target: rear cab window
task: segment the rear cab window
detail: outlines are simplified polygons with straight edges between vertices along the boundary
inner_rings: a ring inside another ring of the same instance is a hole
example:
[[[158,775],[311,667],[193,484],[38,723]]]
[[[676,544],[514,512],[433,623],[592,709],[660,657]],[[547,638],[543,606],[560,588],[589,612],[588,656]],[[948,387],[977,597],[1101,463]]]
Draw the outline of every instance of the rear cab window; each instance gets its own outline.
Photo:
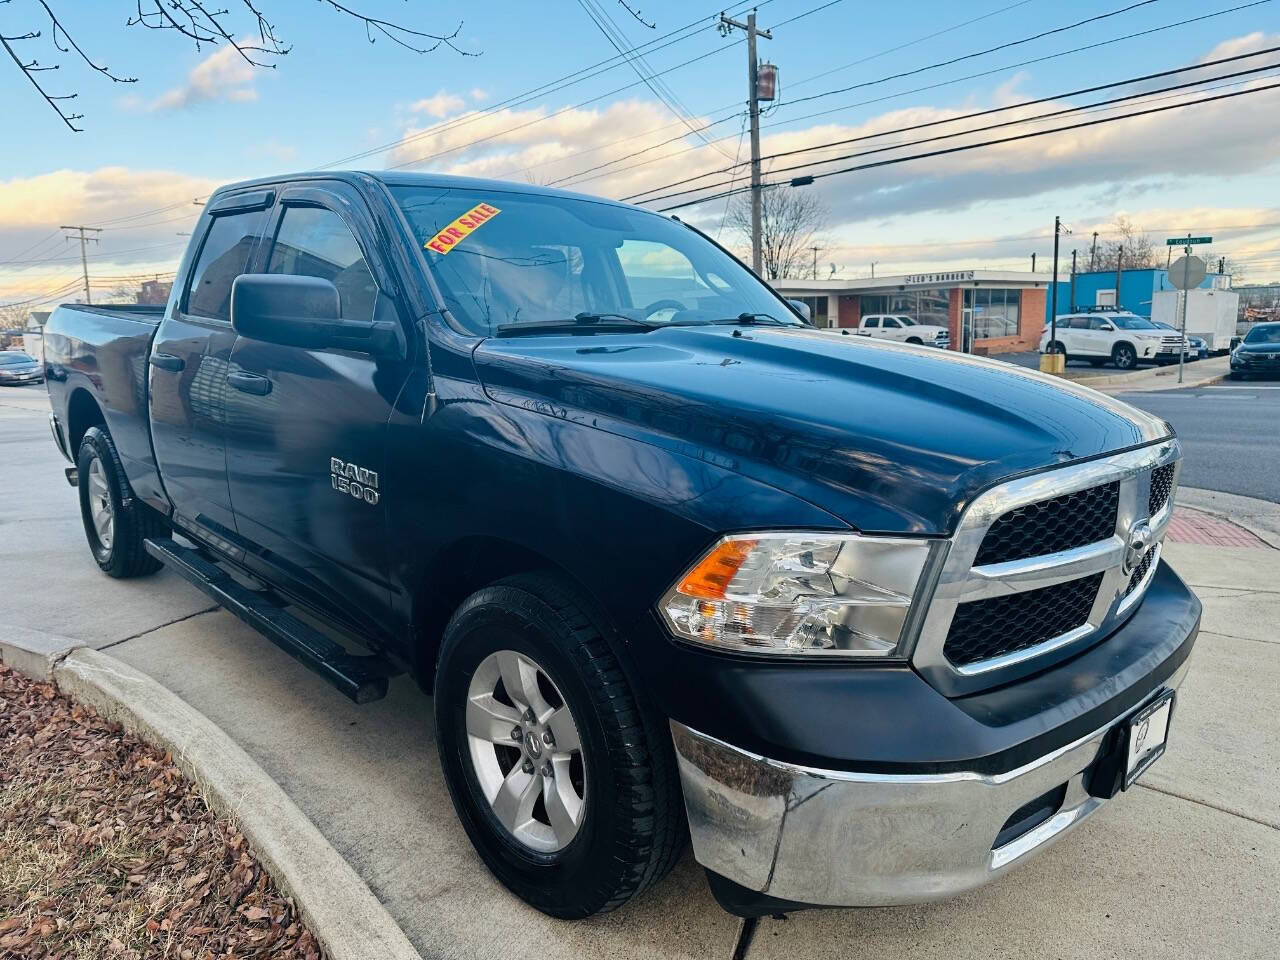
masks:
[[[243,273],[266,218],[266,210],[260,209],[228,213],[214,216],[203,238],[199,255],[191,272],[182,311],[193,316],[230,322],[231,285],[235,278]]]

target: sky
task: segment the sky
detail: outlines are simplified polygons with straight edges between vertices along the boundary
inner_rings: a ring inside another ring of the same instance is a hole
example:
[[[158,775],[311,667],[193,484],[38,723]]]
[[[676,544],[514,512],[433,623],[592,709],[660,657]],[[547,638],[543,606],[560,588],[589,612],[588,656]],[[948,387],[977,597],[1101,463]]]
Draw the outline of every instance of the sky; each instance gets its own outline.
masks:
[[[660,207],[699,198],[699,193],[656,199],[696,185],[706,194],[742,186],[747,57],[742,31],[717,32],[718,9],[665,0],[563,0],[442,5],[400,0],[346,0],[350,9],[452,40],[424,54],[404,48],[320,0],[257,0],[288,53],[251,66],[227,44],[197,44],[175,32],[129,23],[137,0],[48,0],[66,33],[95,63],[134,83],[117,82],[79,61],[36,0],[0,3],[0,36],[40,31],[39,38],[8,41],[18,55],[58,69],[34,74],[67,111],[83,114],[72,133],[0,47],[0,103],[6,123],[0,146],[0,302],[43,307],[79,295],[80,250],[57,229],[65,223],[103,227],[87,250],[95,295],[173,272],[205,195],[222,182],[294,170],[391,167],[535,182]],[[1086,257],[1095,230],[1105,243],[1125,216],[1156,241],[1188,232],[1215,237],[1212,252],[1238,263],[1249,283],[1280,279],[1280,91],[1257,90],[1280,82],[1280,52],[1089,94],[1074,91],[1280,45],[1280,2],[1244,0],[1085,0],[1068,6],[1040,0],[907,0],[893,5],[821,0],[769,0],[757,4],[759,26],[773,30],[758,54],[778,66],[780,96],[761,116],[763,156],[809,148],[809,152],[765,161],[765,181],[797,176],[777,169],[796,164],[816,173],[1229,93],[1259,91],[1202,105],[818,179],[809,189],[828,211],[819,274],[857,277],[966,268],[991,269],[1050,269],[1055,214],[1072,230],[1062,240],[1063,276],[1073,248]],[[644,84],[583,7],[592,3],[626,45],[639,47],[658,83]],[[725,198],[676,211],[739,249],[725,225]],[[232,35],[260,43],[248,5],[231,0],[224,23]],[[1027,119],[1134,93],[1144,98],[1048,119]],[[1273,64],[1277,67],[1176,92],[1162,88]],[[997,129],[912,143],[995,123]],[[414,47],[434,41],[400,33]],[[743,20],[748,4],[725,8]]]

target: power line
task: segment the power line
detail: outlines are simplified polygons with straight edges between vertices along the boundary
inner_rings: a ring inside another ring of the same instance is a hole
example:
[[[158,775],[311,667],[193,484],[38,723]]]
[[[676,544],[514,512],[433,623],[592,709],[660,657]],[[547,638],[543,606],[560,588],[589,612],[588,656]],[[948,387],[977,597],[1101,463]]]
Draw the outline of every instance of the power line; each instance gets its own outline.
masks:
[[[1030,42],[1123,14],[1159,1],[1155,0],[1138,0],[1126,6],[1028,36],[942,61],[868,81],[785,102],[792,105],[871,86],[941,68]]]
[[[531,101],[609,72],[624,64],[623,56],[614,56],[528,90],[520,92],[481,111],[444,121],[409,137],[404,137],[319,165],[319,170],[361,159],[472,123],[505,108],[520,106]],[[710,27],[718,14],[708,14],[634,48],[649,53],[653,53],[689,38]],[[617,92],[641,85],[638,80],[612,92]],[[763,6],[773,0],[762,0],[756,6]],[[718,47],[710,53],[720,53],[725,47]],[[740,7],[745,4],[738,2],[731,6]],[[703,58],[696,58],[678,67]]]
[[[475,139],[435,153],[394,164],[388,164],[384,169],[398,169],[429,161],[494,140],[520,130],[546,122],[562,115],[611,97],[618,93],[641,85],[643,81],[637,80],[604,93],[556,110],[549,114],[538,117],[496,133]],[[746,41],[735,41],[659,71],[654,72],[654,76],[662,76],[697,63]],[[823,8],[827,4],[812,9],[791,19],[794,20]],[[1144,0],[1144,2],[1155,2],[1155,0]],[[429,135],[429,130],[422,135]]]
[[[917,44],[947,32],[956,30],[1026,4],[1033,0],[1018,0],[1018,2],[1004,6],[977,17],[950,26],[940,31],[899,44],[863,58],[855,63],[862,63]],[[675,126],[679,122],[667,124],[641,132],[608,144],[578,151],[540,163],[534,166],[543,166],[564,161],[568,157],[595,152],[607,146],[648,135]],[[599,177],[590,177],[580,180],[584,175],[622,162],[636,155],[614,159],[585,170],[581,170],[550,182],[556,184],[572,181],[585,182]],[[729,115],[715,121],[707,126],[714,126],[732,119],[741,107],[741,100],[705,111],[710,117],[727,110],[732,111]],[[770,29],[774,29],[824,9],[828,4],[822,7],[814,8],[787,20],[774,25]],[[826,75],[825,72],[795,82],[791,86],[798,86]],[[683,135],[653,146],[660,146],[683,139]],[[717,140],[718,143],[733,139],[731,135]],[[630,169],[644,164],[633,164],[625,169]],[[776,125],[767,123],[765,127]],[[783,123],[795,121],[779,121]]]
[[[788,150],[762,156],[760,160],[772,160],[944,125],[1062,100],[1077,96],[1135,84],[1273,53],[1280,50],[1280,45],[1261,50],[1116,81],[951,117],[918,123],[829,142],[819,145]],[[1003,123],[959,131],[938,137],[881,147],[867,153],[879,152],[899,147],[916,145],[933,140],[979,132],[1018,123],[1031,122],[1074,112],[1275,69],[1280,63],[1263,66],[1147,91],[1143,91],[1090,104],[1053,111],[1036,117],[1020,118]],[[621,198],[625,201],[632,201],[663,189],[730,172],[732,168],[723,168],[669,183]],[[790,168],[784,168],[770,173],[784,172]]]
[[[1241,5],[1139,31],[1002,66],[884,96],[872,98],[766,124],[766,128],[781,126],[895,99],[1005,72],[1011,70],[1103,47],[1203,21],[1258,6],[1271,0],[1252,0]],[[664,156],[630,164],[612,172],[618,173],[684,154],[698,147],[689,146]],[[574,179],[566,182],[578,183],[598,179],[605,173],[579,180]]]
[[[689,131],[709,146],[714,146],[695,125],[686,106],[664,81],[655,75],[644,57],[627,43],[625,38],[607,13],[592,0],[578,0],[579,5],[618,53],[637,74],[647,87],[686,127]]]
[[[974,150],[1118,121],[1258,93],[1280,88],[1279,83],[1169,105],[1047,129],[917,154],[857,165],[837,170],[820,172],[809,176],[793,178],[791,185],[802,186],[817,180],[859,171]],[[743,192],[743,187],[658,209],[663,212],[691,206]],[[769,188],[788,185],[780,181],[764,185]],[[834,162],[845,157],[835,157],[822,162]],[[666,198],[658,197],[649,202],[658,202]]]

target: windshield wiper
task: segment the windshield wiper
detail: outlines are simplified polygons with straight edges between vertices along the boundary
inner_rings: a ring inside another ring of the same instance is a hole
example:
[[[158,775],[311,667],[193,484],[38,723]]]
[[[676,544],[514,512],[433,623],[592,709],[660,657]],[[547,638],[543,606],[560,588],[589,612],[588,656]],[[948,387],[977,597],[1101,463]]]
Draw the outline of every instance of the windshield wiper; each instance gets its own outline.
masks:
[[[797,326],[801,324],[795,324],[780,320],[768,314],[744,312],[735,317],[719,319],[713,322],[717,324],[752,325],[759,325]]]
[[[582,312],[573,317],[562,320],[538,321],[519,323],[500,324],[496,328],[497,336],[513,336],[551,332],[572,332],[611,333],[655,330],[664,325],[634,318],[623,314]]]

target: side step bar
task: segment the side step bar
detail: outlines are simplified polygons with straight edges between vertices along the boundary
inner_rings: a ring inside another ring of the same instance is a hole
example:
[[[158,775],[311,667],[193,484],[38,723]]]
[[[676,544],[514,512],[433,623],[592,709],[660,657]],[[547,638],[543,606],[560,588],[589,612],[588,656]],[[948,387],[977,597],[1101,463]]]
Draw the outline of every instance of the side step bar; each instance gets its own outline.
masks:
[[[170,538],[146,539],[145,546],[148,552],[326,680],[356,703],[365,703],[386,697],[389,677],[395,671],[383,658],[370,655],[353,655],[322,633],[267,599],[240,584],[219,566]]]

